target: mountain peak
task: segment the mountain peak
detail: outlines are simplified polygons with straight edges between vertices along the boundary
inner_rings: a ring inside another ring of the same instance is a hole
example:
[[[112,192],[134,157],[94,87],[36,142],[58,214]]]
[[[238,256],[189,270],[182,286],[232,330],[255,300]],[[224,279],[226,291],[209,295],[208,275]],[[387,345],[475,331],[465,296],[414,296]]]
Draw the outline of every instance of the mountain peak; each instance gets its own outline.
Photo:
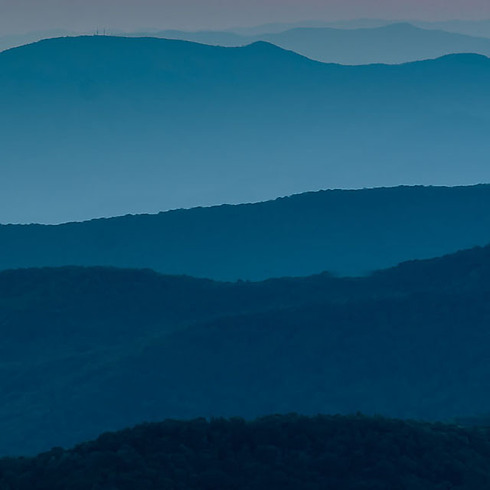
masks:
[[[287,54],[296,58],[300,58],[305,59],[305,57],[293,51],[285,49],[267,41],[260,40],[249,44],[240,48],[248,51],[259,53],[264,53],[281,56],[282,55]]]

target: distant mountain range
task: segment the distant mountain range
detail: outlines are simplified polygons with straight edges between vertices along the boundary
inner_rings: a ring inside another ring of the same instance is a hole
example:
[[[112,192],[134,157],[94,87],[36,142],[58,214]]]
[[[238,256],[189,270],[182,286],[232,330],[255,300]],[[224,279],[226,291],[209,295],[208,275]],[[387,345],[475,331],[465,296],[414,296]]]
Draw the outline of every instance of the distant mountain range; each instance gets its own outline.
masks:
[[[405,187],[350,191],[327,191],[308,193],[257,204],[180,210],[152,215],[138,215],[53,226],[21,225],[0,226],[0,269],[28,267],[74,265],[149,268],[167,274],[184,274],[221,280],[259,280],[273,277],[310,275],[325,271],[342,275],[360,275],[376,269],[393,266],[405,260],[429,258],[471,247],[490,243],[490,185],[481,185],[470,187]]]
[[[239,490],[289,490],[303,488],[322,490],[329,488],[340,490],[368,489],[387,490],[398,488],[420,490],[442,488],[480,490],[490,485],[488,458],[490,450],[490,434],[488,429],[469,430],[450,425],[424,423],[357,416],[341,417],[318,416],[310,418],[292,414],[283,416],[273,415],[248,422],[240,418],[207,420],[202,418],[190,421],[169,420],[159,423],[142,425],[115,433],[104,433],[97,440],[83,443],[69,450],[57,448],[33,458],[6,458],[0,460],[0,485],[4,488],[19,490],[84,490],[90,488],[138,489]]]
[[[395,64],[435,58],[454,53],[475,53],[490,56],[490,39],[474,37],[432,29],[420,28],[408,23],[400,23],[372,28],[346,29],[327,27],[301,27],[274,33],[264,33],[252,35],[242,35],[231,32],[203,31],[199,32],[171,31],[152,32],[152,36],[173,39],[178,39],[207,44],[225,46],[242,46],[259,41],[266,41],[318,61],[351,65],[358,65],[374,63],[384,63]]]
[[[487,413],[490,406],[488,344],[488,323],[490,316],[490,248],[486,247],[428,261],[409,262],[366,278],[337,279],[327,274],[300,279],[279,279],[256,283],[224,283],[181,277],[160,276],[154,272],[100,268],[27,269],[0,273],[0,394],[0,454],[31,454],[53,446],[70,445],[96,436],[100,432],[167,417],[190,418],[201,416],[254,416],[270,413],[350,413],[358,411],[399,417],[447,420]]]
[[[480,20],[458,20],[434,22],[421,22],[423,21],[414,22],[415,25],[425,28],[429,28],[438,29],[461,34],[480,37],[490,37],[490,19],[484,19]]]
[[[186,31],[175,29],[154,29],[136,32],[111,29],[95,29],[90,32],[83,32],[69,31],[62,29],[55,29],[43,31],[34,31],[20,34],[0,35],[0,51],[42,40],[63,36],[74,36],[86,34],[104,34],[128,36],[139,36],[143,34],[150,37],[161,36],[166,33],[183,36],[185,34],[194,35],[205,34],[222,35],[225,40],[226,33],[230,35],[229,40],[236,40],[242,37],[259,37],[263,35],[268,35],[282,33],[286,31],[298,29],[323,29],[321,28],[352,30],[363,29],[374,29],[395,24],[407,24],[424,29],[435,30],[466,35],[466,36],[490,38],[490,20],[470,21],[457,20],[438,22],[427,22],[414,20],[358,19],[353,20],[329,22],[319,20],[303,21],[291,23],[272,23],[248,27],[235,28],[219,31]]]
[[[112,35],[135,36],[165,37],[165,34],[171,38],[175,36],[196,35],[222,36],[224,40],[228,39],[232,43],[244,37],[253,37],[258,38],[297,29],[341,29],[345,30],[372,29],[390,26],[396,24],[408,24],[423,29],[436,30],[476,37],[490,38],[490,20],[472,21],[463,21],[459,20],[440,22],[427,22],[412,20],[354,19],[356,20],[330,22],[322,21],[304,21],[292,23],[272,23],[249,27],[236,28],[219,31],[186,31],[175,29],[153,29],[138,32],[109,29],[94,29],[91,33],[83,32],[69,31],[62,29],[56,29],[41,31],[34,31],[20,34],[0,35],[0,51],[47,39],[63,36],[73,36],[99,33],[103,35],[108,34]],[[229,38],[225,37],[229,33]]]
[[[263,42],[240,48],[220,48],[179,41],[96,36],[90,37],[54,39],[0,53],[0,158],[2,162],[0,185],[0,222],[57,222],[214,204],[260,201],[283,195],[325,188],[353,188],[408,184],[460,185],[490,181],[488,161],[490,121],[490,59],[477,55],[453,55],[435,60],[397,66],[380,65],[353,67],[318,63]]]
[[[348,20],[327,22],[329,21],[316,20],[304,21],[292,23],[271,23],[250,27],[230,29],[226,32],[233,32],[237,34],[248,35],[256,35],[277,33],[298,28],[316,28],[359,29],[376,28],[394,24],[409,23],[414,26],[427,29],[440,30],[472,36],[479,37],[490,37],[490,19],[474,20],[464,20],[434,21],[433,22],[410,19],[404,19],[392,20],[382,19],[363,18]]]

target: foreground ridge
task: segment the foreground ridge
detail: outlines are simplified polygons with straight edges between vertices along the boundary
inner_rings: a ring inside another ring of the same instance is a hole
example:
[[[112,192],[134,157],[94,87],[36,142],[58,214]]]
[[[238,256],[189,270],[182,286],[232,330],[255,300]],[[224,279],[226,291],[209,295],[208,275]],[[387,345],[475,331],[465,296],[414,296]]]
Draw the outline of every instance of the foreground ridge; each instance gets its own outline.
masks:
[[[317,416],[312,418],[293,414],[269,416],[252,421],[241,419],[198,419],[186,422],[169,420],[161,423],[147,424],[118,432],[104,434],[95,441],[79,445],[69,451],[57,448],[31,459],[4,459],[0,461],[0,486],[14,490],[111,488],[124,489],[274,489],[403,489],[483,489],[490,485],[490,431],[484,428],[464,429],[456,426],[356,416]]]

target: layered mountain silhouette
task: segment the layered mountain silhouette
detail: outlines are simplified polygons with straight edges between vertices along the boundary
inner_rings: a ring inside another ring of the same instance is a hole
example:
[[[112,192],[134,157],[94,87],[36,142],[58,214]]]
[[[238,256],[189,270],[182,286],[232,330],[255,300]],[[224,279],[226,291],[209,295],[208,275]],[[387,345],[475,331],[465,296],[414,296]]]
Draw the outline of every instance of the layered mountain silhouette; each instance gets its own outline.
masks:
[[[381,268],[393,266],[405,260],[428,258],[490,243],[490,185],[480,185],[471,187],[405,187],[349,191],[327,191],[308,193],[257,204],[180,210],[152,215],[138,215],[53,226],[27,225],[0,226],[0,269],[26,267],[79,265],[148,268],[167,274],[180,274],[224,280],[259,280],[273,277],[310,275],[325,271],[341,275],[360,275]]]
[[[421,28],[408,23],[396,23],[373,28],[347,29],[327,27],[299,27],[279,32],[250,35],[242,35],[231,32],[207,31],[188,32],[182,31],[164,31],[152,34],[156,37],[184,40],[207,44],[225,46],[242,46],[259,41],[266,41],[318,61],[351,65],[360,65],[374,63],[383,63],[394,64],[434,58],[456,53],[476,53],[488,56],[490,52],[490,39],[470,36],[433,29]]]
[[[454,20],[434,22],[425,22],[419,21],[414,23],[417,25],[424,28],[428,28],[444,30],[450,32],[458,33],[473,36],[485,37],[490,38],[490,19],[483,19],[481,20]]]
[[[221,31],[185,31],[187,32],[230,33],[242,36],[256,36],[281,33],[295,29],[308,28],[325,28],[351,30],[364,29],[374,29],[389,26],[395,24],[409,24],[419,28],[442,31],[461,34],[476,37],[490,37],[490,20],[486,19],[480,20],[459,20],[437,21],[425,21],[410,19],[403,19],[393,20],[370,18],[355,19],[335,21],[309,20],[287,23],[268,23],[254,26],[242,27],[237,27]],[[182,32],[175,29],[159,30],[155,29],[146,33],[150,35],[160,35],[165,32]],[[138,35],[135,32],[129,33],[128,31],[127,35]]]
[[[488,487],[490,480],[488,457],[490,450],[490,437],[488,429],[469,430],[449,425],[421,423],[359,416],[339,417],[318,416],[310,418],[293,414],[284,416],[268,416],[251,422],[239,418],[206,420],[202,418],[184,422],[169,420],[161,423],[147,424],[115,433],[105,433],[95,440],[81,444],[69,450],[57,448],[33,458],[0,459],[0,485],[17,490],[83,490],[87,488],[148,489],[168,488],[177,489],[247,489],[266,490],[307,488],[311,490],[334,488],[338,490],[411,488],[416,489],[447,488],[477,490]]]
[[[3,163],[0,184],[0,222],[57,222],[214,204],[260,201],[283,195],[323,188],[351,188],[406,184],[469,184],[489,181],[488,156],[490,59],[477,55],[457,55],[407,65],[351,67],[318,63],[263,42],[240,48],[223,48],[159,39],[133,39],[98,36],[50,40],[0,53],[0,157]]]
[[[27,269],[0,273],[0,331],[2,336],[0,374],[1,454],[30,454],[59,445],[69,445],[97,436],[101,431],[118,429],[144,421],[203,416],[254,416],[271,413],[350,413],[360,411],[399,417],[447,420],[488,413],[489,390],[484,389],[490,372],[487,349],[490,283],[490,250],[487,246],[428,261],[412,261],[365,278],[335,278],[327,274],[298,279],[279,279],[256,283],[224,283],[181,277],[162,276],[153,272],[99,268]]]

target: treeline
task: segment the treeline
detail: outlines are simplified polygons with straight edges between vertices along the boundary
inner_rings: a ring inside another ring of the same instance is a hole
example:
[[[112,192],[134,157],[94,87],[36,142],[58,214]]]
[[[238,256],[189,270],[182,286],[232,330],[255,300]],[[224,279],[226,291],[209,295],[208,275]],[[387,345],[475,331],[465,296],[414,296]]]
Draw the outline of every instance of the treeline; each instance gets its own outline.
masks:
[[[434,257],[490,242],[490,184],[469,187],[404,187],[343,191],[339,190],[307,193],[256,204],[179,210],[152,215],[129,216],[53,226],[29,225],[0,226],[0,268],[79,265],[149,268],[165,274],[184,274],[221,280],[260,280],[273,277],[306,276],[324,271],[342,275],[359,275],[382,268],[391,267],[405,260]]]
[[[310,418],[292,414],[269,416],[251,422],[240,419],[198,419],[186,422],[170,420],[161,423],[147,424],[115,433],[105,433],[96,440],[68,450],[57,448],[33,458],[0,459],[0,488],[12,490],[193,490],[326,490],[481,490],[490,486],[490,431],[485,429],[464,429],[453,426],[357,416],[318,416]]]

